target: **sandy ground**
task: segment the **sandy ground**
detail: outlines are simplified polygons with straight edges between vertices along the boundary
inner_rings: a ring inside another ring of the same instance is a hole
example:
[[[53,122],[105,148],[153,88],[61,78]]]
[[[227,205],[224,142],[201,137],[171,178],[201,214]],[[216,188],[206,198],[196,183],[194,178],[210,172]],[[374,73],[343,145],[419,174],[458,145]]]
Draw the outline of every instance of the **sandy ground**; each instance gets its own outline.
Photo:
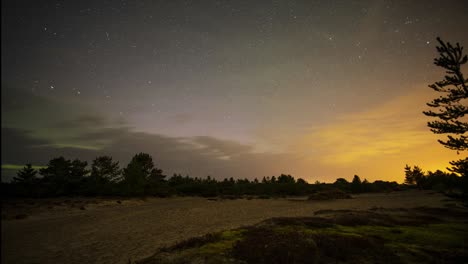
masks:
[[[160,198],[124,200],[118,204],[117,200],[91,199],[61,199],[37,201],[10,201],[2,203],[1,250],[1,263],[127,263],[153,254],[158,247],[174,243],[178,241],[212,232],[253,224],[271,217],[284,216],[313,216],[315,211],[327,209],[368,209],[377,207],[386,208],[409,208],[422,206],[441,207],[454,204],[445,197],[435,193],[418,191],[408,191],[385,194],[366,194],[354,196],[353,199],[326,201],[295,201],[288,199],[251,199],[227,200],[211,201],[204,198],[181,197],[173,198]],[[23,219],[14,219],[19,214],[28,215]]]

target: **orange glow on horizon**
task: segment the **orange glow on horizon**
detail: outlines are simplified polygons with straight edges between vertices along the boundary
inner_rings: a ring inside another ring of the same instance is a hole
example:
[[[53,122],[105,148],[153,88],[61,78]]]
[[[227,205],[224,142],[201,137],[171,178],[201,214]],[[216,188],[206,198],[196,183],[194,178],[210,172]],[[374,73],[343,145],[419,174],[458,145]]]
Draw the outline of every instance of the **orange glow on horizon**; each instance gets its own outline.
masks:
[[[426,87],[408,95],[399,97],[366,111],[348,114],[341,116],[334,121],[302,137],[292,148],[304,155],[309,162],[317,161],[321,166],[341,172],[346,173],[345,178],[349,178],[355,173],[369,180],[386,180],[402,182],[404,178],[404,165],[418,165],[425,171],[445,170],[451,160],[460,159],[462,155],[457,155],[456,151],[450,150],[438,143],[436,139],[445,138],[445,135],[438,136],[431,133],[425,123],[431,119],[423,115],[422,111],[428,109],[425,104],[435,97]],[[333,181],[333,176],[329,173],[329,181]]]

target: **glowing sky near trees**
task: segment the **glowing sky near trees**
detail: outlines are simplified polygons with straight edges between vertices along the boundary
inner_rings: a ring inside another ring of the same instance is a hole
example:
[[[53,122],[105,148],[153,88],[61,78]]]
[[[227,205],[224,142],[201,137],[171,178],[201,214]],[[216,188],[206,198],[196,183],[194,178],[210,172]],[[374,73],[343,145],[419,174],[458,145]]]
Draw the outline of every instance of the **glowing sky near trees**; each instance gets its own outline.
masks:
[[[364,178],[402,181],[404,164],[416,164],[427,170],[444,169],[458,154],[442,147],[426,126],[425,103],[438,95],[426,86],[443,77],[444,72],[432,64],[437,35],[447,41],[458,42],[468,48],[466,1],[116,1],[10,1],[2,1],[2,177],[28,161],[40,167],[53,157],[61,155],[90,161],[99,154],[111,155],[125,165],[132,155],[138,152],[148,152],[168,175],[174,172],[196,176],[251,178],[288,173],[308,180],[331,181],[338,177],[351,178],[355,173]]]

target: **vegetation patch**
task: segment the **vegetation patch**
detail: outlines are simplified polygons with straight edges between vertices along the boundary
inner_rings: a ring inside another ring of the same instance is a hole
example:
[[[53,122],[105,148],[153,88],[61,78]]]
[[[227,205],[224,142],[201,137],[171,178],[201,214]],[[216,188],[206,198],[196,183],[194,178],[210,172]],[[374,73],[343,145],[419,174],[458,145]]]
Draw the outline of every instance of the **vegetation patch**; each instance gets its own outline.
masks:
[[[237,242],[233,248],[231,253],[234,258],[249,263],[316,263],[319,257],[317,245],[312,236],[298,229],[293,228],[289,229],[277,229],[266,227],[253,228],[246,234],[245,238]]]
[[[309,194],[308,200],[323,200],[342,199],[349,199],[353,198],[347,193],[343,191],[336,189],[334,190],[330,190],[317,192],[310,195]]]
[[[370,211],[354,211],[344,210],[333,212],[327,210],[328,217],[273,218],[249,227],[221,232],[187,240],[168,248],[161,249],[153,256],[138,263],[271,263],[275,264],[290,263],[463,263],[468,257],[468,247],[467,243],[468,229],[464,212],[444,208],[447,217],[436,217],[433,213],[441,213],[438,209],[424,209],[419,208],[412,210],[391,210],[387,213]],[[419,223],[413,219],[420,219]]]

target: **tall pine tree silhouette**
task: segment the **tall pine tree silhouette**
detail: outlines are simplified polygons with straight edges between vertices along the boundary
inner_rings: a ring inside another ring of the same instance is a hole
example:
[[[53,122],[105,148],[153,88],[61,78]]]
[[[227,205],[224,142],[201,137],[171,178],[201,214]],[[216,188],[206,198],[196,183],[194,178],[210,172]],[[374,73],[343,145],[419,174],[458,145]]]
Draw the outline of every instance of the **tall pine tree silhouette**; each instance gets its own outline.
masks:
[[[426,104],[435,110],[431,110],[422,112],[427,116],[434,117],[438,119],[427,123],[432,132],[438,134],[447,134],[447,140],[437,140],[444,146],[452,150],[456,150],[458,154],[462,151],[468,150],[468,122],[463,117],[468,114],[468,108],[467,104],[468,96],[468,82],[463,75],[460,67],[468,61],[468,56],[463,54],[463,47],[457,42],[454,46],[449,42],[445,42],[438,38],[437,39],[440,45],[436,47],[440,57],[434,58],[434,64],[446,70],[446,74],[443,80],[428,86],[443,95]],[[464,176],[468,175],[468,157],[451,162],[452,168],[449,169]]]

